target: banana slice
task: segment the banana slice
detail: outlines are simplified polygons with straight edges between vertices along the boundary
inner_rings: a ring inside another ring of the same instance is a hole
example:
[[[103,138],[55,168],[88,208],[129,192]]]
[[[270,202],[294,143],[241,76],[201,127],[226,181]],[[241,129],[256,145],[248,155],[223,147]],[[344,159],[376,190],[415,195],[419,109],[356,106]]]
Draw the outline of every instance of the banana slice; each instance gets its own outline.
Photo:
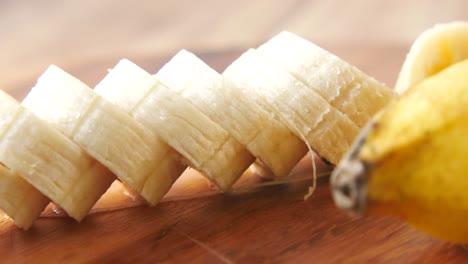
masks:
[[[313,90],[308,88],[294,77],[271,64],[257,50],[251,49],[240,57],[225,70],[223,76],[233,81],[238,89],[250,91],[252,97],[254,97],[269,111],[277,114],[280,118],[295,135],[305,140],[323,157],[332,163],[336,164],[348,149],[359,132],[359,128],[348,118],[334,108]]]
[[[316,92],[334,107],[342,113],[350,118],[358,127],[362,128],[373,115],[387,104],[389,100],[395,97],[395,93],[387,87],[336,56],[315,45],[307,40],[289,32],[282,32],[268,41],[257,49],[262,54],[279,66],[284,67],[287,71]]]
[[[468,58],[468,22],[457,21],[449,23],[436,25],[436,26],[423,32],[416,40],[413,44],[402,67],[396,83],[395,89],[400,95],[408,89],[425,79],[441,71],[451,65]]]
[[[138,102],[146,95],[147,90],[143,89],[134,89],[137,87],[151,88],[154,84],[154,78],[145,78],[147,73],[135,65],[138,71],[131,67],[124,67],[128,64],[132,66],[135,64],[123,59],[94,89],[95,92],[111,103],[115,105],[141,123],[143,119],[137,119],[133,113],[133,109],[137,107]],[[183,157],[170,146],[166,142],[159,134],[158,129],[156,129],[149,123],[142,123],[152,132],[159,142],[158,147],[160,151],[166,153],[158,166],[161,175],[167,176],[158,178],[157,177],[149,178],[145,183],[141,192],[142,196],[154,195],[154,203],[159,200],[164,196],[187,167],[182,161]]]
[[[160,169],[160,165],[165,159],[167,148],[160,148],[165,145],[159,138],[148,129],[116,106],[105,100],[83,83],[77,79],[55,66],[50,66],[46,72],[40,77],[36,85],[23,101],[23,105],[30,109],[40,117],[56,127],[80,146],[99,162],[93,161],[99,167],[101,163],[111,171],[120,179],[142,195],[149,204],[154,205],[162,195],[158,191],[157,187],[151,191],[143,192],[147,182],[160,181],[174,181]],[[76,182],[85,190],[100,181],[103,169],[93,177],[93,182]],[[69,194],[75,199],[82,199],[87,196]],[[110,181],[106,181],[107,188],[102,188],[102,193],[110,186]]]
[[[189,165],[200,171],[217,184],[222,189],[227,191],[252,162],[252,157],[224,130],[185,99],[159,82],[151,75],[134,64],[127,60],[122,60],[94,90],[108,100],[119,105],[127,111],[136,119],[152,129],[182,156]]]
[[[50,200],[21,177],[12,171],[0,164],[0,198],[0,207],[3,212],[12,219],[17,226],[24,229],[28,229],[32,225],[34,220],[37,218],[47,205]]]
[[[270,114],[263,109],[246,95],[240,93],[230,87],[229,83],[224,81],[223,77],[190,52],[182,50],[155,75],[158,79],[190,102],[229,132],[237,141],[244,145],[255,156],[266,163],[274,174],[281,177],[287,175],[290,171],[305,154],[307,150],[304,144]],[[181,74],[185,78],[180,78]]]
[[[64,135],[20,105],[17,101],[0,91],[0,120],[2,120],[0,127],[0,162],[14,171],[42,193],[65,210],[70,216],[79,221],[84,217],[98,199],[106,190],[113,178],[111,174],[106,174],[105,169],[97,163],[77,145]],[[43,199],[39,198],[37,202],[38,206],[43,204]],[[33,192],[30,193],[34,196],[39,196]]]
[[[194,55],[184,50],[177,54],[166,64],[162,67],[154,77],[168,88],[177,93],[196,107],[200,111],[212,120],[220,125],[227,120],[219,115],[214,106],[223,107],[223,100],[213,93],[213,89],[222,90],[222,76],[205,64]],[[235,150],[236,156],[230,157],[230,162],[232,167],[238,170],[233,176],[239,176],[253,163],[255,159],[249,151],[238,141],[227,132],[229,137],[228,143],[225,148]],[[229,182],[230,186],[238,179],[230,177]],[[216,163],[216,158],[212,160]]]

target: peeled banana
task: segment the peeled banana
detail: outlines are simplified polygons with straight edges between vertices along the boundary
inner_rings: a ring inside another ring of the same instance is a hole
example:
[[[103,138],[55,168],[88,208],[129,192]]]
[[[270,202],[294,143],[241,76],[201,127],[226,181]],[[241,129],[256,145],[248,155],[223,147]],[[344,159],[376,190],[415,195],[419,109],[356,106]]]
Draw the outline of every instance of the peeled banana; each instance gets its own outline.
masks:
[[[277,120],[283,122],[291,132],[301,139],[308,142],[322,157],[335,164],[339,161],[358,133],[359,129],[351,120],[338,111],[313,90],[286,72],[268,62],[258,51],[251,49],[242,55],[223,72],[223,76],[234,84],[234,89],[249,90],[251,97],[258,101],[265,110],[276,115]]]
[[[113,102],[126,100],[125,105],[131,106],[127,108],[133,117],[150,128],[178,152],[188,165],[197,169],[219,186],[222,190],[228,190],[231,186],[242,174],[254,160],[249,152],[216,123],[185,99],[165,86],[144,70],[127,60],[122,60],[96,88],[96,92]],[[125,96],[130,92],[141,96],[131,98]],[[125,82],[125,86],[115,84]],[[115,85],[108,85],[111,81]],[[183,79],[183,75],[178,78]]]
[[[0,118],[1,122],[0,131],[0,159],[3,164],[21,177],[62,208],[72,217],[79,221],[84,217],[109,185],[112,177],[77,145],[57,130],[40,119],[22,106],[16,100],[0,91]],[[20,182],[16,182],[19,187],[18,194],[25,192],[24,188],[30,190],[29,186]],[[38,199],[38,206],[44,205],[43,198]],[[15,176],[9,178],[13,181],[18,181]],[[38,194],[31,193],[34,197]],[[29,222],[26,218],[22,221]],[[93,180],[93,184],[87,183]]]
[[[38,116],[54,125],[68,137],[79,145],[98,161],[112,172],[120,179],[139,193],[145,188],[146,182],[167,177],[166,171],[159,171],[159,165],[165,158],[167,150],[160,147],[163,143],[159,138],[148,129],[116,106],[103,99],[82,82],[55,66],[50,66],[46,72],[41,76],[35,86],[23,101],[23,105],[30,109]],[[101,170],[88,181],[85,185],[100,186],[99,179],[109,174]],[[155,204],[160,195],[154,193],[142,193],[143,197],[151,204]],[[99,188],[100,192],[98,199],[107,189],[113,181],[107,180],[101,182],[106,185]],[[83,180],[78,184],[85,184]],[[89,209],[97,200],[96,198]],[[92,161],[99,166],[98,162]]]
[[[347,118],[351,119],[359,128],[363,127],[371,117],[387,104],[389,98],[395,97],[395,93],[384,85],[373,78],[368,76],[355,67],[345,61],[323,49],[315,45],[309,41],[289,32],[282,32],[260,46],[257,50],[274,64],[284,69],[311,89]]]
[[[39,191],[18,175],[2,165],[0,165],[0,207],[16,224],[19,228],[28,229],[33,223],[33,222],[46,207],[50,200]]]
[[[230,86],[225,84],[222,76],[190,52],[182,50],[171,59],[155,76],[159,80],[172,90],[189,101],[232,135],[230,140],[237,146],[245,146],[255,156],[267,164],[274,174],[279,177],[285,176],[307,152],[306,148],[303,142],[292,134],[285,126],[271,120],[272,125],[265,126],[269,120],[269,115],[265,110],[257,108],[255,103],[251,102],[245,94],[237,94],[237,96],[230,96],[233,91]],[[252,155],[244,153],[240,156],[251,157],[245,155]],[[251,164],[253,159],[247,159]],[[254,112],[256,116],[251,117]],[[183,78],[178,75],[182,74]]]
[[[188,165],[198,170],[223,190],[228,190],[257,157],[278,177],[286,176],[306,153],[308,144],[330,162],[337,163],[348,148],[364,122],[395,95],[390,90],[341,60],[291,33],[282,33],[256,50],[249,50],[220,74],[216,72],[190,52],[183,50],[153,76],[128,60],[121,60],[93,90],[77,79],[55,66],[50,66],[21,104],[5,94],[0,94],[0,206],[20,227],[28,228],[50,199],[77,220],[81,220],[116,178],[125,183],[153,206],[160,200]],[[306,55],[301,59],[297,53],[298,49]]]

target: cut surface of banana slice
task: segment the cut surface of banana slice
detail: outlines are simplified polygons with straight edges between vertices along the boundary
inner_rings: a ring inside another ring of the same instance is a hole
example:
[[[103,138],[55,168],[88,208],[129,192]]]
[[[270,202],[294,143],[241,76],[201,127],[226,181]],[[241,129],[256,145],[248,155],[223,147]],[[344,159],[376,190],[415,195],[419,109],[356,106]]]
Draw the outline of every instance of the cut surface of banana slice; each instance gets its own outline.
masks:
[[[183,157],[187,164],[200,171],[217,184],[221,189],[226,190],[235,182],[251,163],[252,158],[240,144],[236,144],[235,140],[222,128],[185,99],[159,82],[151,75],[128,60],[122,60],[94,90],[112,103],[120,105],[135,118],[157,133],[174,149]]]
[[[181,96],[185,98],[213,120],[219,124],[240,143],[244,145],[255,156],[266,163],[274,174],[281,177],[287,175],[297,162],[304,156],[307,151],[305,145],[282,124],[273,118],[272,114],[263,109],[254,101],[249,99],[249,95],[233,90],[229,83],[218,73],[193,54],[183,49],[155,75],[159,80]],[[180,78],[179,72],[184,74],[185,78]]]
[[[38,217],[50,201],[49,199],[18,175],[12,171],[0,164],[0,208],[6,215],[12,219],[17,226],[24,229],[28,229],[32,225],[34,220]]]
[[[329,103],[339,111],[350,118],[358,127],[362,128],[373,115],[387,104],[389,100],[395,97],[395,93],[390,89],[338,57],[315,45],[309,41],[289,32],[282,32],[260,46],[257,50],[277,65],[285,69],[299,80],[315,91]]]
[[[152,193],[157,194],[156,200],[161,199],[169,190],[174,183],[187,167],[184,163],[180,154],[173,149],[159,134],[158,129],[151,125],[151,123],[143,123],[143,119],[137,117],[133,114],[133,110],[138,107],[139,102],[154,85],[155,80],[152,78],[147,78],[147,73],[131,62],[124,59],[117,64],[98,84],[94,89],[94,91],[108,101],[121,109],[139,122],[146,126],[158,138],[160,150],[166,153],[159,165],[159,171],[166,177],[148,179],[143,188],[142,193]]]
[[[188,101],[200,111],[222,127],[220,120],[227,122],[226,118],[222,118],[214,108],[225,100],[219,98],[213,93],[213,89],[221,90],[223,84],[221,75],[204,63],[194,55],[184,50],[177,54],[166,64],[162,67],[154,77],[172,91],[181,96]],[[231,149],[235,150],[236,155],[231,157],[231,166],[239,171],[234,175],[240,176],[255,160],[254,156],[237,140],[227,131],[228,139],[224,147],[226,149]],[[230,181],[232,185],[237,179],[231,177]],[[217,162],[215,158],[212,162]]]
[[[322,157],[335,164],[337,163],[348,149],[359,132],[359,128],[347,117],[338,111],[313,90],[308,88],[304,84],[282,69],[273,65],[254,49],[250,49],[229,66],[222,75],[233,81],[238,89],[249,91],[263,104],[264,108],[278,115],[285,124],[295,135],[309,143]]]
[[[407,55],[404,63],[398,77],[395,88],[396,91],[401,94],[410,88],[416,85],[423,80],[431,76],[456,63],[468,58],[468,22],[462,21],[456,21],[451,23],[439,24],[425,31],[416,39]]]
[[[94,204],[106,190],[113,178],[112,175],[105,174],[105,169],[99,165],[84,151],[67,137],[22,106],[16,100],[0,91],[0,118],[2,122],[0,128],[0,162],[15,172],[58,205],[69,215],[79,221],[85,216]],[[94,184],[86,184],[90,181]],[[96,179],[96,175],[101,176]]]
[[[161,198],[157,188],[151,192],[143,192],[146,182],[158,181],[168,176],[159,170],[160,165],[164,162],[168,149],[159,147],[164,144],[156,135],[121,109],[105,100],[79,80],[55,66],[51,66],[39,79],[36,85],[23,101],[24,105],[33,111],[37,115],[55,126],[80,146],[99,162],[93,162],[97,164],[101,163],[111,171],[120,179],[142,195],[147,202],[153,205]],[[82,199],[78,194],[74,199]],[[81,181],[77,184],[87,184]],[[100,178],[98,174],[94,178]]]

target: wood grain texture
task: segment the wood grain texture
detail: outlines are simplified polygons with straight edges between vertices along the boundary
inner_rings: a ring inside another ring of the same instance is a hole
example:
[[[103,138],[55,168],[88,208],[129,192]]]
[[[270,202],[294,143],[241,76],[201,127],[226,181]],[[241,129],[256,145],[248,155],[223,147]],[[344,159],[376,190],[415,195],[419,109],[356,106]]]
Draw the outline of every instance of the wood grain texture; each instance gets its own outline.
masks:
[[[3,261],[14,263],[48,262],[89,262],[93,263],[114,262],[130,263],[135,261],[152,263],[161,262],[188,263],[311,263],[448,263],[468,260],[468,251],[464,248],[435,240],[392,218],[368,218],[354,219],[334,209],[329,193],[328,178],[323,178],[312,200],[305,202],[301,199],[309,182],[302,182],[298,184],[269,187],[241,195],[226,195],[175,202],[162,203],[156,208],[146,208],[142,207],[92,215],[79,224],[70,219],[58,218],[41,218],[28,233],[14,229],[3,230],[0,236],[0,251]]]
[[[468,18],[465,11],[468,6],[466,1],[348,1],[275,1],[260,0],[220,1],[213,0],[201,1],[182,0],[172,1],[96,1],[86,0],[73,2],[55,1],[19,2],[21,1],[0,1],[0,87],[21,100],[48,64],[56,64],[93,87],[120,58],[129,58],[150,72],[156,72],[178,49],[185,48],[192,50],[220,72],[245,49],[255,46],[282,30],[291,30],[304,36],[345,59],[380,80],[392,86],[411,42],[421,31],[437,22]],[[90,215],[81,224],[67,218],[40,218],[28,233],[17,229],[3,219],[0,232],[0,254],[4,263],[65,263],[142,262],[159,263],[395,263],[467,263],[468,252],[465,248],[433,239],[392,218],[353,218],[335,209],[331,197],[327,178],[322,178],[314,196],[305,203],[302,199],[310,182],[305,181],[294,184],[266,187],[248,193],[224,195],[180,201],[164,202],[155,208],[139,207]]]

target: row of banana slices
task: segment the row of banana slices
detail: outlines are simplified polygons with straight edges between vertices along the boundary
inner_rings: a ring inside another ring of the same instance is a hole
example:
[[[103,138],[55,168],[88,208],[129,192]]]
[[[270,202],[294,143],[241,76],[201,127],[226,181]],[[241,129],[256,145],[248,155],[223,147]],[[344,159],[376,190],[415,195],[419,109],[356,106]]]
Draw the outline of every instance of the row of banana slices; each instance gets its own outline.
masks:
[[[188,166],[195,168],[223,190],[228,190],[256,159],[260,160],[278,177],[286,176],[307,151],[306,142],[325,159],[336,164],[346,152],[365,123],[395,95],[393,91],[337,57],[292,33],[282,32],[258,48],[248,50],[228,67],[221,75],[190,52],[182,50],[153,76],[128,60],[121,60],[93,90],[77,79],[55,66],[50,66],[21,104],[3,92],[0,92],[0,208],[21,228],[28,229],[51,200],[77,221],[82,220],[115,179],[122,181],[136,191],[151,205],[155,205],[168,191],[176,180]]]

